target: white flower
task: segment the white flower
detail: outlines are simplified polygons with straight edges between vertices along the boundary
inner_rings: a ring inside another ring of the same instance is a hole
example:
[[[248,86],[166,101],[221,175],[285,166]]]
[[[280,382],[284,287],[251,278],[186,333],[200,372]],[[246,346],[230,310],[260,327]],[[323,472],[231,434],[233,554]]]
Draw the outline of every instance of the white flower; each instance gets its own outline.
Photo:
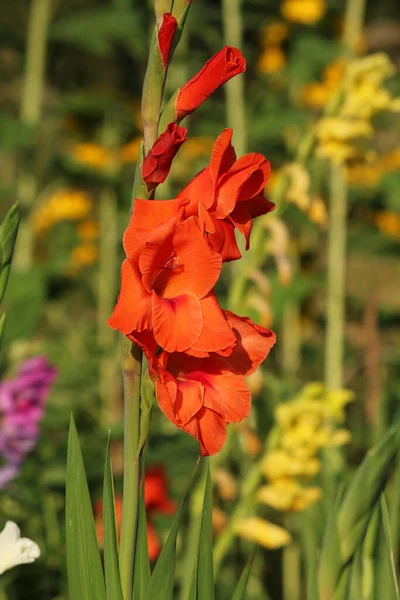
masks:
[[[40,556],[40,550],[37,544],[28,538],[20,538],[20,530],[16,523],[8,520],[3,530],[0,534],[0,576],[5,571],[18,565],[27,563],[31,563]]]

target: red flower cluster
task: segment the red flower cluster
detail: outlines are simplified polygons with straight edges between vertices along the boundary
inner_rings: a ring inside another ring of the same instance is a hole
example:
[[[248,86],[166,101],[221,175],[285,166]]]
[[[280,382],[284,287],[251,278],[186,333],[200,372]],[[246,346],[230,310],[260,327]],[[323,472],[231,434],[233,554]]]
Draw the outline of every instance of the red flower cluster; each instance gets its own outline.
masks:
[[[226,128],[216,141],[209,164],[174,199],[166,201],[135,199],[133,213],[123,240],[126,258],[122,266],[120,296],[108,324],[140,346],[148,359],[150,375],[154,381],[158,402],[165,415],[177,426],[196,438],[204,455],[217,453],[225,443],[227,423],[240,421],[250,413],[251,396],[245,380],[267,356],[275,341],[275,334],[245,318],[221,309],[214,291],[223,263],[241,258],[235,235],[235,228],[244,235],[248,250],[253,218],[272,211],[273,205],[263,195],[270,171],[269,163],[261,154],[251,153],[237,159],[231,142],[232,130]],[[220,85],[245,68],[245,62],[239,51],[226,47],[208,62],[202,70],[179,91],[176,101],[176,121],[191,112]],[[155,143],[143,163],[142,174],[149,190],[165,179],[176,151],[185,139],[187,131],[172,122]]]
[[[175,502],[168,497],[167,489],[168,485],[167,479],[163,466],[157,465],[147,470],[145,476],[144,496],[145,502],[147,521],[147,536],[149,555],[150,560],[155,560],[159,555],[161,548],[160,541],[152,521],[152,515],[157,514],[172,514],[176,512],[177,506]],[[103,503],[100,499],[94,506],[94,512],[96,532],[98,542],[101,547],[104,545],[104,525],[102,516],[103,510]],[[117,529],[119,538],[120,529],[122,521],[122,497],[118,494],[115,498],[115,508]]]

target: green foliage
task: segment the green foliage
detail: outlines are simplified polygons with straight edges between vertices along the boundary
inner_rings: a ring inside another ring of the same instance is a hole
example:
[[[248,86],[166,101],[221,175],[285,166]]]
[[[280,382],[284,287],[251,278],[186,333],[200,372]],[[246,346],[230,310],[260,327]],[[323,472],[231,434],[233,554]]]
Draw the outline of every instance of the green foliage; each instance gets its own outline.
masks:
[[[115,513],[114,487],[110,454],[110,436],[107,442],[105,462],[104,475],[103,506],[104,542],[104,559],[105,581],[107,594],[107,598],[111,600],[122,600],[122,592],[119,572],[118,553],[117,527]]]
[[[146,593],[150,580],[151,574],[148,553],[148,546],[146,520],[146,514],[144,494],[144,489],[145,471],[143,468],[142,476],[141,493],[139,507],[137,535],[135,554],[133,582],[134,598],[137,600],[146,600]]]
[[[0,226],[0,303],[4,296],[6,289],[10,271],[12,258],[18,230],[20,219],[19,204],[14,204],[7,214]]]
[[[140,12],[134,12],[116,7],[97,7],[92,9],[84,10],[60,20],[53,25],[51,35],[53,39],[76,46],[99,57],[109,55],[118,43],[123,46],[135,55],[142,56],[147,44],[147,33],[144,27]]]
[[[68,450],[66,491],[66,527],[67,561],[69,592],[70,598],[78,598],[82,600],[106,600],[106,595],[103,574],[96,537],[91,503],[79,441],[73,417],[71,416]]]
[[[204,498],[202,512],[202,522],[198,555],[197,590],[197,596],[198,600],[213,600],[215,596],[214,591],[213,556],[212,523],[212,507],[211,484],[210,469],[208,464],[207,469],[204,494]]]

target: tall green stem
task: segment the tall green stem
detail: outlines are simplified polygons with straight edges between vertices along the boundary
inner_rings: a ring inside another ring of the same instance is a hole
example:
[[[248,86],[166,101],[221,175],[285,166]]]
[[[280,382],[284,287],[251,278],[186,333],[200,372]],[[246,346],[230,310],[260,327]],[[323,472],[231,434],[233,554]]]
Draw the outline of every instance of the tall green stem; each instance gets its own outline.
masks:
[[[228,125],[234,129],[234,143],[239,156],[245,154],[247,146],[247,136],[244,85],[244,76],[235,77],[225,84],[226,104],[227,119]],[[230,46],[238,48],[242,48],[242,25],[241,8],[242,0],[222,0],[222,14],[225,43]]]
[[[28,126],[36,127],[40,124],[45,78],[46,54],[48,32],[51,16],[51,0],[32,0],[28,26],[25,71],[21,103],[21,121]],[[25,270],[31,267],[33,251],[33,237],[32,228],[29,216],[29,212],[37,194],[37,180],[34,173],[27,170],[19,175],[16,194],[25,215],[20,226],[14,261],[16,268],[20,270]]]
[[[122,343],[121,361],[124,385],[124,466],[123,489],[123,505],[120,550],[119,563],[122,589],[124,600],[131,600],[133,587],[132,583],[133,579],[134,554],[135,550],[139,496],[140,464],[140,457],[137,452],[140,438],[140,387],[142,354],[139,348],[124,336]]]
[[[328,287],[327,310],[327,324],[325,358],[325,381],[328,389],[337,389],[342,387],[343,381],[343,350],[345,315],[345,275],[346,253],[347,219],[347,187],[344,166],[332,163],[330,167],[331,172],[330,185],[330,201],[328,243]]]
[[[343,36],[343,42],[352,53],[356,53],[358,44],[361,37],[365,14],[367,0],[348,0],[345,13]]]

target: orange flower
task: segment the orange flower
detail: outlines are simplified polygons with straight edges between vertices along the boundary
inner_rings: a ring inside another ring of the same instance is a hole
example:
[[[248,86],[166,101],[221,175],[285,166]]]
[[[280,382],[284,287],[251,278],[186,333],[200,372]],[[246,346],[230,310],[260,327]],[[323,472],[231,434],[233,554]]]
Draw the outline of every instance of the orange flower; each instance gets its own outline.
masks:
[[[227,320],[236,338],[236,345],[229,356],[213,355],[206,358],[193,357],[185,353],[171,353],[163,352],[156,357],[155,352],[156,344],[147,333],[129,337],[140,345],[148,357],[152,376],[155,380],[156,394],[160,407],[170,421],[199,441],[202,455],[212,455],[221,450],[226,438],[226,428],[229,422],[237,423],[249,414],[251,405],[251,394],[244,377],[250,375],[266,357],[275,342],[275,334],[271,331],[255,324],[250,319],[238,316],[228,311],[224,311]]]
[[[214,295],[213,289],[221,270],[221,256],[212,248],[202,230],[198,218],[194,216],[180,223],[175,216],[158,226],[156,222],[161,217],[161,213],[153,213],[153,221],[146,224],[151,229],[140,235],[137,228],[135,204],[131,222],[124,236],[124,245],[127,257],[122,266],[120,295],[113,313],[108,322],[111,327],[125,334],[151,329],[159,346],[169,352],[198,351],[218,351],[234,345],[235,339]]]
[[[209,166],[202,170],[178,195],[175,200],[152,201],[136,199],[134,217],[137,229],[143,232],[162,223],[167,219],[179,213],[181,219],[196,216],[207,234],[207,238],[212,247],[220,254],[224,262],[237,259],[241,256],[235,237],[234,230],[235,226],[246,238],[246,250],[249,246],[253,218],[269,212],[274,209],[274,204],[264,197],[264,189],[270,173],[270,165],[264,156],[258,153],[250,153],[237,160],[235,152],[231,143],[232,129],[225,129],[218,138],[214,146]]]
[[[161,549],[161,545],[157,533],[151,520],[151,516],[156,513],[165,514],[172,514],[176,511],[177,507],[176,503],[167,496],[168,483],[164,468],[160,465],[156,465],[147,470],[145,476],[144,496],[145,502],[147,521],[147,536],[149,555],[150,560],[155,560],[159,554]],[[94,506],[94,514],[97,539],[100,546],[104,546],[104,527],[102,515],[103,509],[103,503],[100,499]],[[115,510],[117,529],[119,538],[122,519],[122,497],[116,494],[115,501]]]
[[[197,214],[204,226],[211,244],[221,254],[223,261],[238,259],[241,255],[235,239],[234,229],[235,227],[246,237],[246,250],[249,246],[253,218],[273,210],[274,205],[264,197],[264,190],[270,174],[270,164],[262,154],[256,153],[249,153],[237,160],[234,148],[231,143],[233,129],[224,129],[216,141],[210,160],[210,165],[203,169],[177,196],[186,201],[185,215]]]
[[[187,129],[179,126],[174,123],[170,123],[167,127],[164,133],[160,135],[145,158],[142,165],[142,176],[149,190],[153,189],[159,184],[164,182],[167,177],[171,167],[172,162],[179,149],[186,139]]]
[[[232,47],[226,46],[211,58],[198,73],[183,86],[178,92],[175,105],[176,115],[176,120],[180,121],[187,115],[191,113],[199,106],[206,101],[212,93],[226,82],[236,75],[243,72],[246,67],[246,62],[240,50]]]

